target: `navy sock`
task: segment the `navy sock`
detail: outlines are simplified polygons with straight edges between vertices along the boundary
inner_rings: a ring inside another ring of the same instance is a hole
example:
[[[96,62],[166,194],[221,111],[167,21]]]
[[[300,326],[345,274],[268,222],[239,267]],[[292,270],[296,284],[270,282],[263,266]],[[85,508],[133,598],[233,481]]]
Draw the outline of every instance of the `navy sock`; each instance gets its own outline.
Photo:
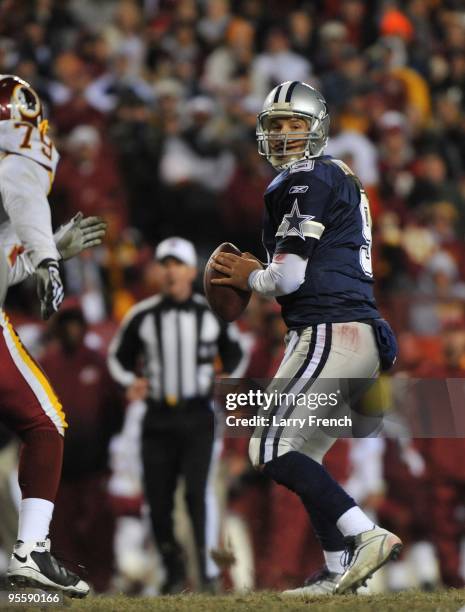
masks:
[[[283,485],[298,495],[310,516],[313,507],[330,522],[335,525],[340,516],[352,507],[356,506],[355,502],[330,475],[323,466],[308,456],[296,451],[291,451],[265,464],[263,471],[278,483]],[[318,522],[318,515],[315,520]]]
[[[344,550],[345,546],[344,537],[335,524],[328,519],[326,515],[316,508],[315,506],[305,508],[310,516],[311,522],[315,533],[324,551],[332,552]]]

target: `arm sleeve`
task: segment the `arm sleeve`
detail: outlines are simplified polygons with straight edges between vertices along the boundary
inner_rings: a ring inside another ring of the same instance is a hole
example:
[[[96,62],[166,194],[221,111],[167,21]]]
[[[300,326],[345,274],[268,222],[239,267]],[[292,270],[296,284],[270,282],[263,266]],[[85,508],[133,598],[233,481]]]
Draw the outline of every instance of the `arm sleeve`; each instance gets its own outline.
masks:
[[[138,358],[142,352],[143,348],[139,333],[139,326],[141,321],[141,317],[130,311],[127,315],[118,331],[110,344],[108,354],[108,366],[111,376],[120,384],[126,387],[131,385],[136,378],[136,370]]]
[[[49,176],[46,170],[38,163],[30,159],[16,155],[8,155],[0,165],[0,193],[4,209],[24,249],[28,259],[35,270],[42,260],[48,258],[58,260],[59,256],[55,243],[52,230],[50,209],[46,194],[49,186]]]
[[[249,360],[249,355],[244,346],[238,327],[233,323],[229,324],[222,324],[218,341],[218,349],[221,359],[223,367],[223,371],[232,377],[237,378],[241,377],[247,368]]]
[[[332,187],[323,181],[306,173],[301,173],[296,176],[295,182],[283,200],[281,207],[281,213],[282,217],[275,236],[277,240],[275,254],[284,253],[291,253],[305,258],[309,258],[319,241],[325,229],[325,218],[328,213],[328,209],[334,198],[334,193]],[[302,182],[299,186],[296,182]]]
[[[271,264],[264,270],[253,270],[249,277],[249,285],[251,289],[267,297],[276,297],[286,295],[295,292],[305,280],[305,275],[308,259],[291,253],[282,253],[275,256]]]

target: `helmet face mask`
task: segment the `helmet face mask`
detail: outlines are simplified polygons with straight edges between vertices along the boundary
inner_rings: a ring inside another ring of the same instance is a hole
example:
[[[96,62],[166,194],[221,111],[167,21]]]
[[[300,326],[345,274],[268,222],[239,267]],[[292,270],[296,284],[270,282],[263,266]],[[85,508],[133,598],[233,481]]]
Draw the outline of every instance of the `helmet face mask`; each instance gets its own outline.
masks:
[[[329,127],[329,118],[325,100],[319,92],[305,83],[289,81],[281,84],[271,91],[265,100],[262,112],[257,116],[257,128],[256,132],[259,154],[265,157],[272,164],[275,169],[284,170],[297,161],[303,159],[310,159],[320,155],[327,143]],[[284,133],[280,128],[273,130],[273,119],[292,119],[304,120],[307,130],[302,132],[300,126]],[[294,146],[297,142],[301,143],[301,147]],[[282,142],[282,146],[276,145]]]

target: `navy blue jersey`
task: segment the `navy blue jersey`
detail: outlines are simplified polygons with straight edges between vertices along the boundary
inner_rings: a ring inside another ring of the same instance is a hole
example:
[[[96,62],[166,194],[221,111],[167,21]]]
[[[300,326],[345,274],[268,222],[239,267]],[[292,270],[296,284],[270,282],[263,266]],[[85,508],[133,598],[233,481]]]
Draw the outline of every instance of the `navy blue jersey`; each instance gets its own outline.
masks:
[[[282,307],[283,318],[290,329],[326,322],[344,322],[376,318],[380,316],[373,295],[373,277],[371,261],[371,222],[368,200],[358,179],[344,163],[329,156],[322,156],[317,158],[298,162],[279,174],[271,183],[265,193],[265,209],[263,241],[270,262],[274,255],[281,253],[293,253],[308,258],[305,280],[295,293],[276,298]]]

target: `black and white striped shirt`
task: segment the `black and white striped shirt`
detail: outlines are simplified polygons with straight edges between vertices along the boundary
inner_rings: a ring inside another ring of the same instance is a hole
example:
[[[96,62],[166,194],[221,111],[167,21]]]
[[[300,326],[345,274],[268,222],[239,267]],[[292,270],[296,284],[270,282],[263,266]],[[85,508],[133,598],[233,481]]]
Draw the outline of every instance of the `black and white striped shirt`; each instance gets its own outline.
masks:
[[[214,376],[214,363],[218,354],[221,359],[223,371],[233,377],[240,377],[246,369],[248,359],[242,347],[240,334],[235,324],[227,324],[218,319],[210,310],[205,299],[201,295],[193,294],[186,302],[178,303],[165,296],[159,295],[149,298],[136,305],[128,312],[110,346],[108,363],[112,375],[121,385],[128,386],[135,380],[141,361],[143,374],[150,382],[149,398],[172,405],[184,400],[208,396],[211,392]]]

